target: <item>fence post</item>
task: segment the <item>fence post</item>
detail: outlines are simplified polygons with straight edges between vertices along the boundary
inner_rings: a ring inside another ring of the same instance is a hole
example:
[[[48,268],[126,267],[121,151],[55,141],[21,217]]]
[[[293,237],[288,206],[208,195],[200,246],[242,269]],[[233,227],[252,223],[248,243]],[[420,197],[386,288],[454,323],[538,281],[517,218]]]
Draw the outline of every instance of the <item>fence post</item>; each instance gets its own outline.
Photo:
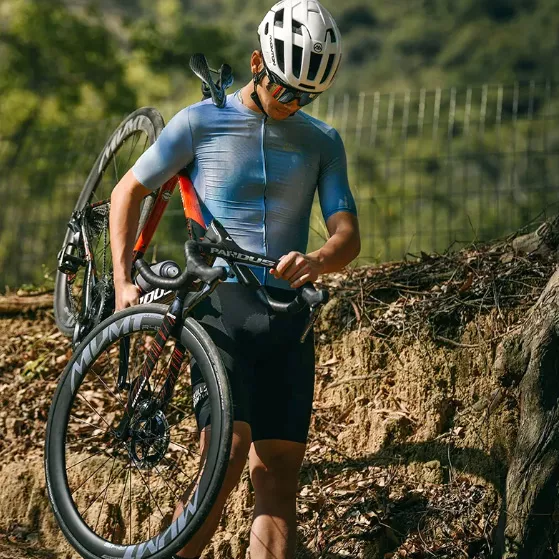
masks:
[[[365,93],[361,92],[359,95],[358,109],[357,116],[356,126],[355,143],[358,150],[360,149],[360,147],[362,132],[364,112],[365,100]]]

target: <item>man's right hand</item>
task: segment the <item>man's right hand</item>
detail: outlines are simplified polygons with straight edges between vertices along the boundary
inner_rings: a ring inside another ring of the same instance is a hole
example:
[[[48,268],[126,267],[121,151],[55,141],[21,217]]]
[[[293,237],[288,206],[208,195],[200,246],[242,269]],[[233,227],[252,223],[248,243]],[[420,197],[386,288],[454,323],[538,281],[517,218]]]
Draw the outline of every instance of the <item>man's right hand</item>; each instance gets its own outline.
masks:
[[[118,311],[139,304],[139,288],[132,282],[125,281],[120,283],[115,283],[115,297],[116,311]]]

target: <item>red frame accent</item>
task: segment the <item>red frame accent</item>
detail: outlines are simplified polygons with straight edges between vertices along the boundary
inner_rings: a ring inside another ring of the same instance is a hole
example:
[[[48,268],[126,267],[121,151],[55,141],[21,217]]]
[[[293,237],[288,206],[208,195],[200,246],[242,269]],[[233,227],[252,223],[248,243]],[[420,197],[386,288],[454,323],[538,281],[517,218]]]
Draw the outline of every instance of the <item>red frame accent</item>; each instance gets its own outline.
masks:
[[[183,207],[186,219],[192,219],[198,223],[202,227],[206,229],[207,225],[205,222],[200,205],[198,196],[192,182],[189,177],[180,176],[179,178],[181,199],[182,199]]]
[[[157,197],[149,216],[135,244],[133,256],[134,261],[145,254],[167,206],[178,182],[184,211],[186,220],[193,220],[199,224],[204,230],[207,227],[201,209],[199,199],[193,184],[190,178],[178,175],[173,177],[160,187]]]

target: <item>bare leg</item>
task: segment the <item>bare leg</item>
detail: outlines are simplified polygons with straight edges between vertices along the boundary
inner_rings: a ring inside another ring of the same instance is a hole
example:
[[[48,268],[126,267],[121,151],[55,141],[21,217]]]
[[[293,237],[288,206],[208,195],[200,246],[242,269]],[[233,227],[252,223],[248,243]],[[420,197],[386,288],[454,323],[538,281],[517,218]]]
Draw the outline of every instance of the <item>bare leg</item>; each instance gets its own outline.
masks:
[[[235,421],[233,428],[233,437],[230,461],[222,488],[214,505],[207,519],[189,542],[177,555],[186,558],[198,557],[209,542],[216,530],[227,498],[238,482],[244,467],[251,442],[251,430],[248,423]],[[187,501],[192,488],[190,487],[185,493],[176,508],[173,519],[174,520],[178,517]],[[203,431],[200,442],[202,455],[205,456],[209,441],[209,433]]]
[[[255,491],[255,506],[250,541],[251,559],[293,559],[295,555],[296,533],[296,498],[299,472],[306,446],[301,443],[279,440],[265,440],[255,442],[251,447],[249,458],[251,478]]]

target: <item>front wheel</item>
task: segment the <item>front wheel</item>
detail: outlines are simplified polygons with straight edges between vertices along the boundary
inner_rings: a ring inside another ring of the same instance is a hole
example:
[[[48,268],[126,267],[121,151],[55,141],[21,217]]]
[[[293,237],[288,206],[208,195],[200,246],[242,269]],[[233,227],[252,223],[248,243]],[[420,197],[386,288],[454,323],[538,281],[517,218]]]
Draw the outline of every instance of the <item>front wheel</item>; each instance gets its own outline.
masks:
[[[228,462],[232,435],[232,413],[228,381],[216,348],[204,329],[192,318],[186,318],[178,341],[168,340],[148,382],[138,394],[126,437],[119,433],[132,385],[138,380],[148,352],[162,323],[167,307],[159,305],[143,305],[116,313],[93,330],[80,345],[66,368],[57,388],[49,414],[45,447],[45,467],[48,495],[57,520],[65,536],[74,548],[86,559],[138,558],[165,559],[184,546],[207,517],[221,488]],[[193,408],[201,389],[206,393],[210,408],[210,427],[203,430],[206,442],[201,453]],[[158,398],[162,393],[171,360],[177,358],[176,343],[184,354],[172,399]],[[188,369],[195,360],[204,380],[193,397]],[[123,362],[128,363],[126,383],[119,382]]]
[[[77,335],[76,341],[110,314],[114,310],[113,271],[108,226],[111,193],[114,187],[145,150],[155,142],[164,126],[163,118],[156,109],[144,107],[130,114],[114,131],[97,158],[80,194],[70,221],[58,259],[58,269],[55,280],[54,295],[54,315],[57,326],[67,336],[75,335],[76,323],[81,330]],[[155,194],[144,199],[140,221],[139,231],[147,219]],[[93,261],[89,271],[86,265],[88,261]],[[85,292],[88,300],[84,303]]]

